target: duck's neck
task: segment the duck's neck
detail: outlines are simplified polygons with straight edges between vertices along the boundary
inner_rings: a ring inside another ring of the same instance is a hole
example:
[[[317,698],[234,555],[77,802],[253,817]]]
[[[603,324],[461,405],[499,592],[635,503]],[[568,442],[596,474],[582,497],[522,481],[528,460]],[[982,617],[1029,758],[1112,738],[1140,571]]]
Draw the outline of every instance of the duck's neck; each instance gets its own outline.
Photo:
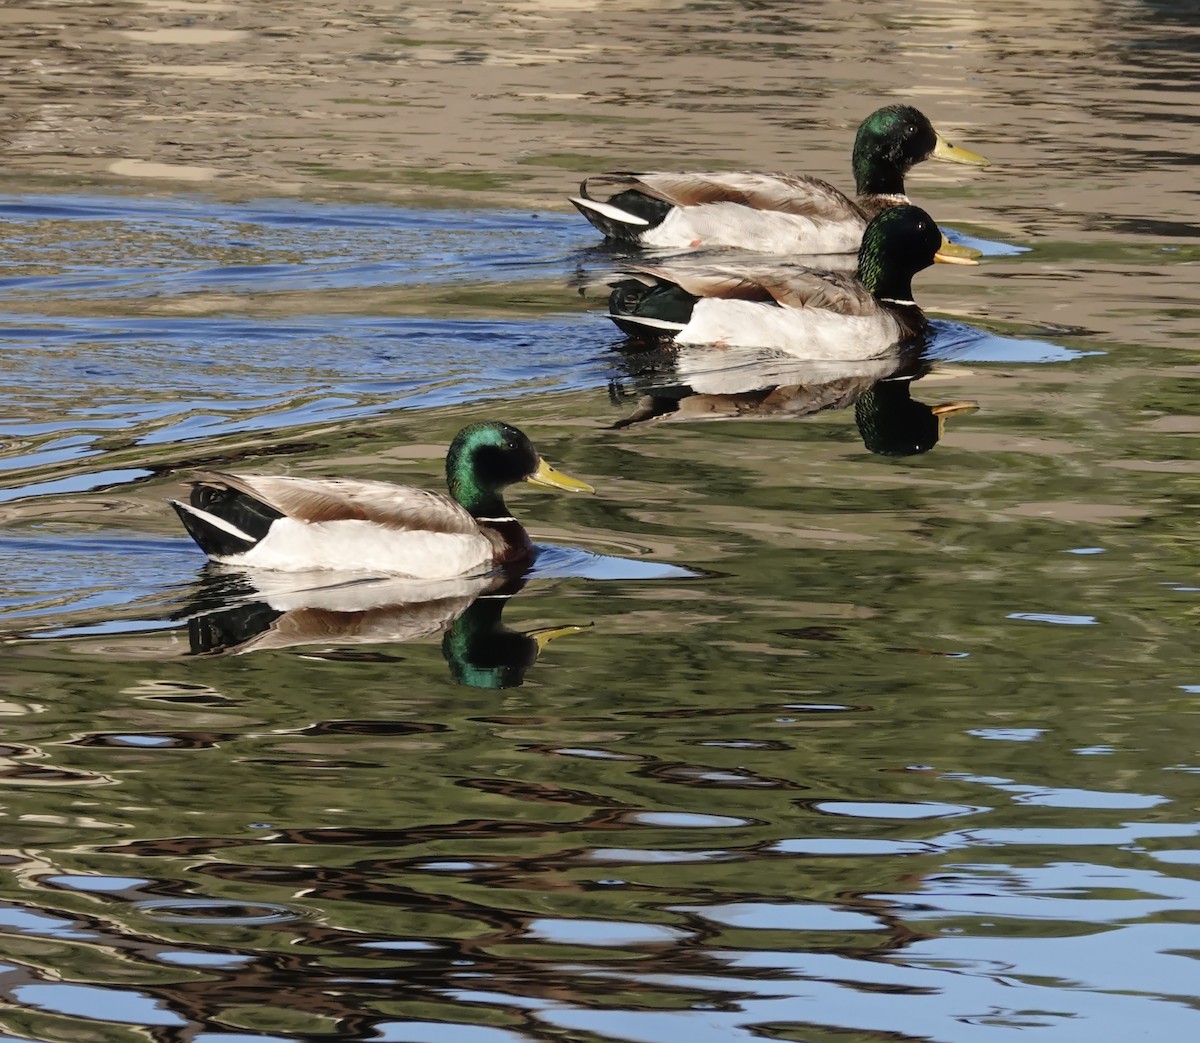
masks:
[[[496,487],[482,484],[473,468],[464,464],[448,471],[447,478],[449,490],[452,497],[474,517],[481,520],[510,520],[511,515],[505,503],[502,491]]]
[[[912,273],[895,270],[892,266],[886,265],[878,253],[868,252],[864,243],[864,249],[860,252],[857,273],[858,279],[876,298],[897,303],[913,303],[911,282]]]
[[[893,162],[876,153],[856,148],[853,157],[853,168],[856,184],[856,191],[860,197],[869,195],[904,196],[905,192],[904,179],[904,171]]]

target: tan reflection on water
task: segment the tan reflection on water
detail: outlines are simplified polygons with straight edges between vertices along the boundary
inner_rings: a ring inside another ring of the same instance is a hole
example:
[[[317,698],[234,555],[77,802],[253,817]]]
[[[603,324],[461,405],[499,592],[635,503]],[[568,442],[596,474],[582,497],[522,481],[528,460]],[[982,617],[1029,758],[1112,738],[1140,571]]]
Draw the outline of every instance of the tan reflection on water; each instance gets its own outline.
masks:
[[[1023,169],[1044,145],[1057,166],[1085,143],[1090,154],[1103,142],[1128,154],[1131,146],[1078,101],[1077,87],[1103,78],[1108,113],[1190,109],[1191,93],[1142,84],[1130,74],[1123,45],[1143,31],[1141,5],[1010,3],[982,12],[935,0],[904,5],[870,2],[732,4],[527,2],[446,4],[428,0],[399,5],[376,0],[331,11],[321,5],[154,2],[5,5],[0,12],[0,67],[10,91],[10,163],[24,174],[198,179],[203,175],[234,192],[301,191],[349,181],[397,197],[435,190],[503,191],[524,198],[557,199],[575,174],[614,164],[697,164],[805,169],[847,180],[849,142],[856,122],[880,100],[902,97],[930,105],[941,128],[983,149],[1006,170]],[[1187,171],[1160,167],[1141,190],[1180,190]],[[924,168],[922,183],[961,184],[963,173]],[[1073,188],[1104,195],[1110,177],[1103,170]],[[1173,144],[1142,139],[1134,148]]]

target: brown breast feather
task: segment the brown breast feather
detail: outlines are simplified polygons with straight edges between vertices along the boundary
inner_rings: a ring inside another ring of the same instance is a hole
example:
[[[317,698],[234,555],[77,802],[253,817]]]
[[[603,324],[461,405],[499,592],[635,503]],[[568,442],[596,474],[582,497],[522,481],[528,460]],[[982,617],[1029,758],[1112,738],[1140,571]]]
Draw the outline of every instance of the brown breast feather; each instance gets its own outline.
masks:
[[[521,524],[514,519],[502,521],[484,521],[479,524],[479,529],[492,545],[495,564],[502,565],[520,561],[529,556],[533,549],[533,544],[527,532]]]

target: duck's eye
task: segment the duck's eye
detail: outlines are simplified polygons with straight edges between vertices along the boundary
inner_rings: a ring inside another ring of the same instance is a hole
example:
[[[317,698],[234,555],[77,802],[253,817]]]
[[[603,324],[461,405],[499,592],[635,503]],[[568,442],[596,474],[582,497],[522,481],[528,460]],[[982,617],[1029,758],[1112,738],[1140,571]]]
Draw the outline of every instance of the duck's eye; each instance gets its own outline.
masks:
[[[916,133],[916,129],[915,125],[910,123],[905,128],[907,134],[911,135]]]

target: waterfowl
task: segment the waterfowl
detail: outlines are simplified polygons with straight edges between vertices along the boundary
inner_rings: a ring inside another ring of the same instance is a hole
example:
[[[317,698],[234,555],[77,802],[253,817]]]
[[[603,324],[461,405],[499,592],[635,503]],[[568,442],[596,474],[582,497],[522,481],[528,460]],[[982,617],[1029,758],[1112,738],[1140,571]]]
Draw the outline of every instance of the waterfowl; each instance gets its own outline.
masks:
[[[200,472],[192,483],[189,502],[170,501],[190,535],[212,561],[271,570],[356,570],[431,580],[473,575],[530,559],[533,549],[529,536],[504,503],[503,488],[522,479],[538,487],[593,493],[593,486],[551,468],[521,431],[500,421],[472,424],[459,432],[449,447],[445,467],[450,496],[418,488],[375,481],[305,478]]]
[[[915,164],[931,158],[975,166],[989,165],[984,157],[944,141],[922,113],[909,105],[888,105],[870,114],[858,128],[852,159],[858,199],[852,200],[824,181],[811,177],[748,172],[610,173],[585,178],[571,203],[608,239],[655,248],[734,247],[758,252],[795,255],[856,252],[869,220],[888,207],[911,203],[905,193],[904,176]]]
[[[762,266],[630,267],[629,277],[615,283],[609,299],[609,316],[630,338],[674,341],[679,344],[710,344],[772,348],[810,359],[862,359],[880,355],[922,334],[927,321],[912,297],[911,277],[936,261],[976,265],[973,259],[945,254],[941,231],[925,211],[909,205],[887,208],[870,222],[859,251],[856,276],[783,264]]]

